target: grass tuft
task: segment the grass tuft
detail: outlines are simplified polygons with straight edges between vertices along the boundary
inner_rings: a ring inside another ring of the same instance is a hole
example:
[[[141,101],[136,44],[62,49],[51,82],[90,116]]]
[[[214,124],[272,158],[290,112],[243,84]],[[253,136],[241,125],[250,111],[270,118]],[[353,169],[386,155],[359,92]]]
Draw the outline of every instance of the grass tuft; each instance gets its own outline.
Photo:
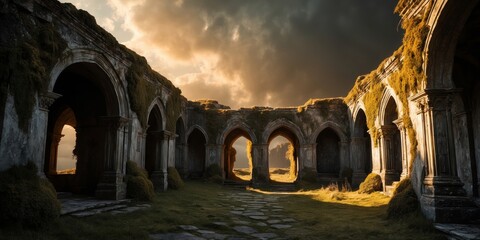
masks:
[[[145,170],[138,167],[136,163],[132,161],[127,161],[126,170],[127,195],[127,197],[135,199],[142,201],[153,201],[155,194],[153,184],[148,178],[148,174]]]
[[[366,178],[360,185],[359,188],[358,193],[363,193],[370,194],[377,191],[382,191],[382,181],[381,177],[377,174],[373,173],[370,173]]]
[[[175,167],[169,167],[167,168],[168,174],[168,188],[171,189],[176,189],[176,190],[181,188],[184,187],[184,183],[178,172]]]
[[[8,170],[0,173],[0,226],[5,227],[18,226],[22,228],[38,229],[46,226],[57,220],[60,214],[60,204],[57,199],[56,192],[52,184],[46,179],[42,179],[37,176],[37,170],[36,165],[30,162],[24,166],[14,166]]]

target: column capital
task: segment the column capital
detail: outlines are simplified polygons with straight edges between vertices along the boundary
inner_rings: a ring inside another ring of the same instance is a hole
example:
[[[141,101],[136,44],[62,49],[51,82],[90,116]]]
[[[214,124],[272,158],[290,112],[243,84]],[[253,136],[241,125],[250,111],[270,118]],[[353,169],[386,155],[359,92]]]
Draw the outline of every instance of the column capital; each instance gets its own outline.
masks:
[[[45,94],[40,94],[39,99],[39,106],[40,110],[47,111],[48,111],[49,107],[54,103],[56,99],[60,98],[62,95],[52,92],[48,92]]]

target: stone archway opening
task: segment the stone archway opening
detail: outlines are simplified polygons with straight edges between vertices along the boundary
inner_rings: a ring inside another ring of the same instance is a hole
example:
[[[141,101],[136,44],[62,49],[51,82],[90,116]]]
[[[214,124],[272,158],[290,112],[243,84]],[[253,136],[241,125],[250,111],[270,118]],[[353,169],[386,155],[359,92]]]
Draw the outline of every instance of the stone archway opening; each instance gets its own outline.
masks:
[[[250,135],[244,130],[239,128],[236,128],[229,133],[225,139],[224,144],[224,168],[225,178],[236,181],[250,181],[252,177],[252,158],[251,153],[252,147],[252,143]]]
[[[468,193],[478,198],[480,181],[479,177],[480,167],[480,95],[478,94],[480,90],[480,44],[480,35],[478,31],[480,24],[480,4],[477,3],[470,15],[462,30],[457,43],[455,51],[452,73],[452,78],[455,88],[460,90],[459,94],[462,104],[458,104],[453,101],[452,112],[453,118],[452,124],[456,156],[456,168],[451,175],[458,175]],[[456,98],[453,94],[452,101]]]
[[[381,138],[381,150],[384,167],[384,176],[385,186],[391,185],[395,182],[400,180],[403,168],[402,163],[402,145],[400,131],[397,125],[401,125],[401,120],[397,118],[399,117],[397,105],[393,97],[390,97],[388,101],[385,109],[383,122],[380,130]]]
[[[186,172],[185,165],[185,154],[186,156],[185,149],[186,144],[185,135],[185,128],[184,123],[182,118],[181,117],[177,120],[176,124],[175,133],[177,136],[175,142],[175,167],[181,176],[184,176]]]
[[[74,153],[76,138],[76,131],[74,127],[70,125],[66,124],[63,128],[61,132],[61,138],[58,145],[58,152],[56,166],[56,174],[75,174],[76,166],[76,157]]]
[[[362,182],[368,174],[372,172],[372,157],[371,138],[368,130],[365,112],[361,108],[357,114],[354,124],[354,128],[352,137],[351,142],[351,146],[352,151],[351,158],[353,169],[352,182],[355,188]]]
[[[226,171],[229,175],[230,179],[244,181],[251,181],[252,175],[251,177],[252,171],[252,158],[251,156],[252,142],[248,139],[242,136],[235,140],[235,141],[230,149],[229,156],[229,161],[232,171]]]
[[[189,176],[187,177],[194,179],[203,177],[205,169],[206,153],[206,138],[202,132],[196,128],[188,136],[187,146],[188,144],[188,154]]]
[[[163,139],[162,116],[158,106],[154,106],[150,112],[148,118],[148,125],[146,133],[145,148],[145,169],[148,173],[150,178],[154,184],[157,189],[161,188],[164,176],[162,162],[162,148],[161,143]]]
[[[298,139],[292,131],[285,127],[281,127],[271,133],[268,142],[268,156],[269,176],[270,180],[274,182],[289,183],[295,182],[298,174],[298,154],[297,154],[299,143]]]
[[[58,191],[66,191],[79,194],[94,195],[110,198],[102,193],[109,194],[108,190],[99,194],[99,185],[106,170],[114,172],[111,156],[117,147],[115,143],[113,126],[118,122],[118,102],[109,78],[101,68],[92,63],[75,63],[64,69],[58,77],[52,91],[60,95],[49,108],[45,162],[45,173]],[[63,129],[67,124],[75,129],[75,134],[70,131],[69,136],[75,135],[75,144],[72,153],[76,158],[75,174],[59,174],[56,170],[59,153],[58,149]]]
[[[334,130],[328,127],[319,133],[316,140],[316,152],[317,172],[319,179],[323,180],[327,182],[332,182],[336,181],[339,177],[340,171],[340,138]]]

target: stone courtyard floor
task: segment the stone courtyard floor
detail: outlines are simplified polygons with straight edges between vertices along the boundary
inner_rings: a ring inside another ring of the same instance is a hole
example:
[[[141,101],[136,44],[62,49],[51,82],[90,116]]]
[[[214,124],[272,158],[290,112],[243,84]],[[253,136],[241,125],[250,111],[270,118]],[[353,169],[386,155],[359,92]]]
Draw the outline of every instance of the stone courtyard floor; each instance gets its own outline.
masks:
[[[285,236],[283,232],[288,229],[294,229],[298,222],[297,220],[289,216],[282,206],[278,205],[278,196],[265,195],[251,192],[240,192],[236,193],[219,193],[218,197],[224,200],[226,206],[232,206],[229,212],[228,221],[224,221],[212,222],[212,224],[217,226],[222,232],[192,225],[178,225],[179,232],[167,233],[151,234],[150,238],[154,240],[167,239],[217,239],[221,240],[226,239],[281,239]]]

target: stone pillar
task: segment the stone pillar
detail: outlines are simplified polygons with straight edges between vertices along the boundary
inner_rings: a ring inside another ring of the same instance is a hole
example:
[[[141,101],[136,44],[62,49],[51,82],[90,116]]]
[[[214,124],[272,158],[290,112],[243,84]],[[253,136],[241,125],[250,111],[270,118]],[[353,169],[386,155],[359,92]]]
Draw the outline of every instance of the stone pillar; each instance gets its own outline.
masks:
[[[297,168],[298,170],[297,179],[301,179],[306,171],[309,171],[316,172],[316,167],[315,163],[314,158],[313,158],[316,145],[317,144],[303,144],[305,145],[300,145],[299,148],[297,159]]]
[[[252,180],[253,184],[267,184],[269,181],[269,176],[268,153],[268,144],[253,144],[252,147],[252,156],[253,160],[252,167]]]
[[[340,151],[340,168],[339,177],[340,175],[343,167],[350,167],[350,152],[349,154],[350,145],[349,141],[345,140],[344,141],[340,141],[339,151]]]
[[[222,167],[223,164],[222,163],[224,159],[223,153],[224,145],[218,144],[207,144],[206,147],[206,154],[205,169],[209,167],[210,165],[215,164],[221,167]]]
[[[412,100],[417,102],[420,109],[421,116],[424,121],[423,128],[423,143],[419,143],[425,145],[423,157],[425,155],[425,176],[423,184],[424,186],[421,197],[422,209],[426,216],[436,222],[460,222],[469,220],[478,214],[478,210],[470,199],[466,197],[466,193],[460,180],[457,175],[455,148],[452,125],[451,101],[453,94],[459,92],[455,90],[435,89],[426,89],[425,92],[416,95]]]
[[[409,174],[408,157],[409,156],[408,152],[407,139],[408,139],[406,130],[404,126],[403,121],[402,119],[398,119],[394,121],[395,126],[396,125],[400,132],[400,138],[401,142],[400,143],[401,147],[401,151],[400,155],[402,166],[402,171],[400,175],[400,179],[402,179],[407,178]]]
[[[58,153],[58,149],[59,143],[62,137],[65,135],[54,133],[51,135],[52,142],[50,148],[50,158],[48,164],[48,174],[56,174],[57,163]]]
[[[123,199],[126,195],[126,187],[123,180],[124,176],[124,171],[123,166],[125,165],[124,142],[124,133],[123,129],[129,120],[119,116],[114,117],[102,117],[98,120],[104,125],[106,134],[105,138],[104,165],[104,170],[99,183],[98,183],[96,191],[96,197],[103,199]]]
[[[155,158],[154,169],[151,174],[150,177],[156,191],[166,191],[168,187],[167,169],[170,157],[173,155],[170,151],[171,139],[175,136],[171,132],[165,131],[157,131],[155,132],[149,132],[152,138],[155,143],[156,148],[155,152]]]
[[[353,137],[351,140],[351,165],[353,170],[352,181],[352,187],[356,188],[365,179],[366,175],[365,168],[365,164],[367,160],[367,151],[370,149],[366,149],[366,142],[370,139],[362,137]]]
[[[382,174],[383,175],[384,187],[390,185],[399,178],[399,174],[395,170],[395,160],[396,156],[395,145],[396,144],[394,138],[395,132],[399,129],[394,125],[385,125],[380,128],[381,146],[381,157],[384,168]]]
[[[43,119],[44,124],[43,125],[43,134],[39,133],[42,138],[42,152],[39,152],[37,156],[39,159],[35,161],[38,169],[38,175],[45,178],[44,168],[45,170],[44,163],[45,160],[52,160],[50,159],[45,159],[45,153],[47,137],[48,123],[48,114],[50,106],[54,103],[56,99],[62,96],[53,92],[49,92],[46,94],[41,94],[39,97],[39,116],[35,116],[38,118]],[[58,148],[58,146],[61,136],[51,136],[59,138],[54,140],[52,142],[51,151],[55,144],[55,150],[50,152],[50,157],[55,156],[54,162],[50,161],[48,169],[49,173],[56,172],[56,163]],[[54,165],[52,170],[52,164]]]

